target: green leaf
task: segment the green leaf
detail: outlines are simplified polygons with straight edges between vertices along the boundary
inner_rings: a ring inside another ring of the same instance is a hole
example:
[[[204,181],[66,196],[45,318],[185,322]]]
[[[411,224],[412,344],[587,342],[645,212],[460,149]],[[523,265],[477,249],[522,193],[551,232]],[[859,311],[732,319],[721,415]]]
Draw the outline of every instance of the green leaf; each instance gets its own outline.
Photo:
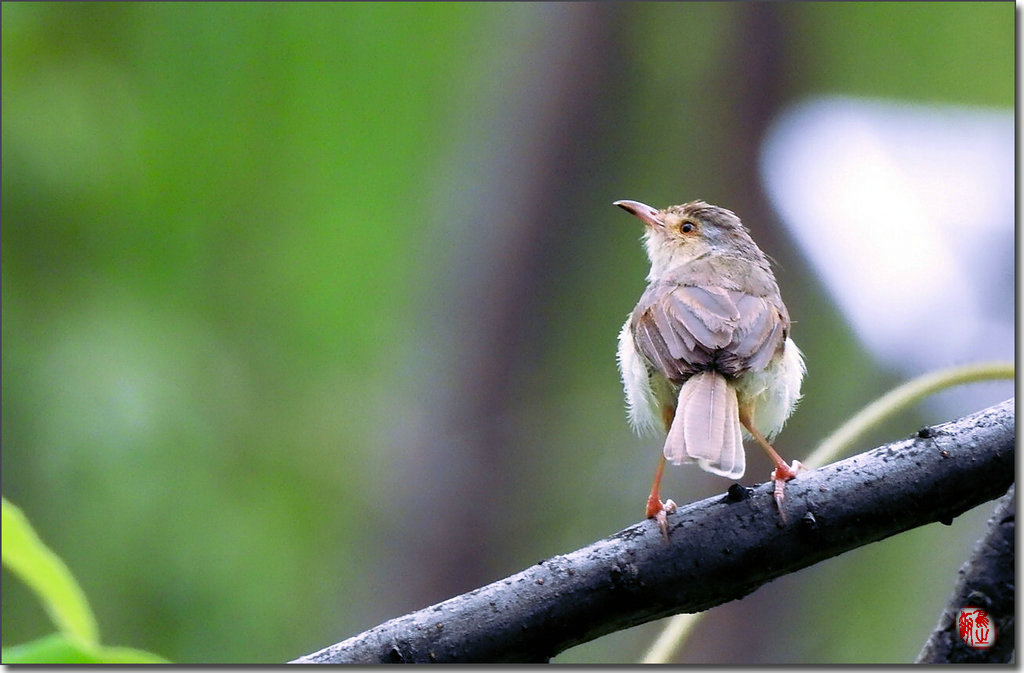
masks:
[[[144,664],[169,662],[161,657],[145,651],[124,647],[90,647],[71,639],[60,633],[55,633],[21,645],[3,648],[2,657],[3,664],[25,664],[36,663],[59,664],[90,664],[131,663]]]
[[[2,564],[20,578],[37,594],[59,631],[71,641],[79,642],[82,646],[95,649],[99,644],[97,624],[82,590],[63,561],[47,547],[37,535],[20,509],[2,497],[2,541]]]
[[[55,633],[20,645],[2,648],[2,659],[4,664],[55,663],[71,664],[78,663],[101,663],[90,649],[77,642],[70,640],[60,633]]]
[[[2,564],[23,580],[38,596],[60,632],[49,635],[21,645],[3,648],[2,657],[3,664],[44,663],[62,664],[83,663],[170,663],[161,657],[145,651],[126,647],[104,647],[99,644],[97,624],[82,590],[63,561],[46,546],[34,531],[22,511],[4,498],[0,498],[2,502]]]

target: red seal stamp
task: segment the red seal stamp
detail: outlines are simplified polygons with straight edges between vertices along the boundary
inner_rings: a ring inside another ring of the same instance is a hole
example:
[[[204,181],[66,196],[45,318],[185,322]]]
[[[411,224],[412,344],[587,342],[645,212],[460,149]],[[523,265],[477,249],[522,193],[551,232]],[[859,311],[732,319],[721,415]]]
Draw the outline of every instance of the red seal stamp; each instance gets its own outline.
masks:
[[[960,637],[968,646],[979,649],[987,649],[993,645],[996,637],[995,628],[985,611],[977,607],[967,606],[960,609],[957,624],[957,629]]]

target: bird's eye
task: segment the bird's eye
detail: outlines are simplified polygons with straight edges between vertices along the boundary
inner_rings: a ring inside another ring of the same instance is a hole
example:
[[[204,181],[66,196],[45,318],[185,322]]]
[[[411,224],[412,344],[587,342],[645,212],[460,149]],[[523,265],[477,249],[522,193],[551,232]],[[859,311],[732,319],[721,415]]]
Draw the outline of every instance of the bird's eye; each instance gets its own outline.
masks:
[[[682,223],[680,229],[683,233],[687,233],[691,232],[694,228],[693,223],[687,221]]]

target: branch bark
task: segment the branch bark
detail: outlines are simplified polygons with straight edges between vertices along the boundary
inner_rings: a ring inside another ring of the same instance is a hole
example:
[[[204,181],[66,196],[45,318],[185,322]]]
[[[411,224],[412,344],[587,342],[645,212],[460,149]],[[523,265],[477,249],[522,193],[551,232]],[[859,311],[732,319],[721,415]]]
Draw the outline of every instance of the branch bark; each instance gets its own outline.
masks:
[[[300,658],[292,663],[444,662],[542,662],[568,648],[606,634],[680,612],[698,612],[744,596],[769,581],[844,552],[934,521],[950,523],[955,516],[1005,493],[1014,480],[1014,399],[1009,400],[961,419],[922,430],[913,436],[801,475],[787,485],[783,518],[775,508],[770,482],[749,490],[734,485],[725,496],[713,497],[682,507],[669,516],[670,541],[666,544],[653,521],[643,521],[575,552],[550,558],[505,579],[382,624],[346,640]]]
[[[915,663],[935,664],[944,663],[1009,663],[1014,653],[1015,591],[1014,539],[1015,531],[1015,506],[1014,487],[1000,500],[990,520],[986,535],[977,543],[971,558],[959,570],[959,579],[952,596],[937,625]],[[969,648],[958,635],[957,622],[960,608],[969,606],[984,609],[995,627],[995,643],[988,649]]]

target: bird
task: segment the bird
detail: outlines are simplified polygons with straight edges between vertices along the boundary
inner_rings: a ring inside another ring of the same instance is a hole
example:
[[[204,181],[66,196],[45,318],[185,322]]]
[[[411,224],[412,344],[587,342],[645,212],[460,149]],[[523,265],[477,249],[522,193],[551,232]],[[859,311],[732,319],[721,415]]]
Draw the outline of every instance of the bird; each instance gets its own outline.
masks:
[[[643,240],[651,265],[646,288],[619,333],[617,359],[625,394],[628,421],[640,435],[664,429],[666,437],[646,507],[646,517],[655,519],[667,540],[667,514],[677,507],[672,500],[661,502],[659,491],[666,460],[675,465],[694,461],[705,471],[735,480],[745,473],[744,439],[752,439],[764,449],[776,467],[771,474],[776,504],[783,517],[784,484],[805,467],[796,460],[789,466],[770,444],[797,406],[806,369],[802,353],[790,337],[791,321],[769,262],[735,212],[700,200],[658,209],[637,201],[620,200],[613,203],[640,219],[644,225]]]

